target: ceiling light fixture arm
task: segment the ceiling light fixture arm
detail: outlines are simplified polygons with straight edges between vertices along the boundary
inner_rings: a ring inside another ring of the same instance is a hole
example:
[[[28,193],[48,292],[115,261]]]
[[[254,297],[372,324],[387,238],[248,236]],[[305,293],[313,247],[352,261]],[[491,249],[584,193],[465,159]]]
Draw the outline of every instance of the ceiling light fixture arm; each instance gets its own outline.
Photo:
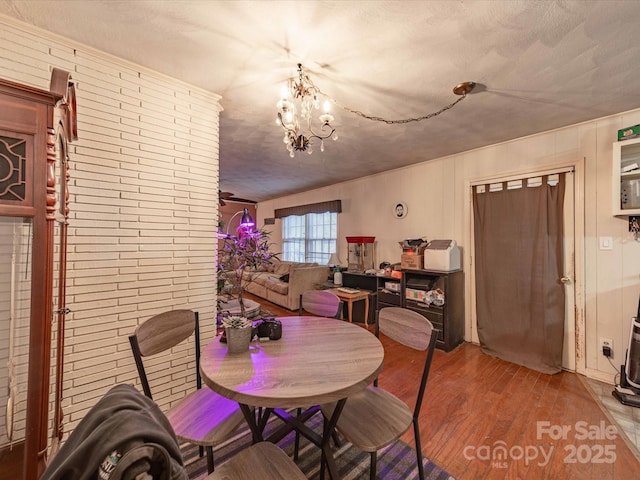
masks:
[[[323,123],[320,130],[324,130],[330,127],[331,131],[324,135],[318,133],[314,131],[310,121],[307,124],[307,128],[308,132],[306,136],[300,133],[300,128],[285,128],[285,134],[289,144],[292,146],[295,151],[307,151],[311,144],[311,140],[314,139],[323,140],[331,137],[335,133],[335,129],[328,123]],[[283,126],[281,113],[279,111],[278,115],[278,119]],[[320,150],[324,151],[322,146]]]

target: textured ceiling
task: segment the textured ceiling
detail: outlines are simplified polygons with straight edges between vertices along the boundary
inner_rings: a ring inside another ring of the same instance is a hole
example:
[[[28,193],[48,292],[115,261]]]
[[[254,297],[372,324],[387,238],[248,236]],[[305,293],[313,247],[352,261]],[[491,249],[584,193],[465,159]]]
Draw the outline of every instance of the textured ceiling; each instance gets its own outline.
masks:
[[[0,0],[0,14],[5,14],[221,95],[223,108],[220,133],[220,188],[242,197],[260,201],[350,179],[640,107],[640,1],[571,1],[518,0],[464,1],[308,1],[288,2],[246,1],[73,1]],[[282,140],[282,130],[275,125],[275,107],[282,83],[295,72],[297,62],[302,62],[319,88],[347,107],[390,119],[411,118],[431,113],[456,100],[451,88],[461,81],[476,81],[480,86],[456,107],[435,118],[416,123],[392,125],[366,120],[340,109],[333,110],[340,140],[326,142],[325,151],[289,157]]]

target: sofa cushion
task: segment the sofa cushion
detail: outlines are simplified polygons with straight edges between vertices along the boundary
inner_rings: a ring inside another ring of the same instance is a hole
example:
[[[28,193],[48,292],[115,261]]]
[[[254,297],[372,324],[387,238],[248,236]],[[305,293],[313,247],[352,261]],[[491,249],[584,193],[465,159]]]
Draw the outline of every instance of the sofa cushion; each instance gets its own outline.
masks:
[[[271,277],[268,284],[266,287],[267,289],[278,293],[284,295],[288,294],[289,284],[281,281],[275,278]]]
[[[277,274],[279,276],[289,273],[291,268],[292,264],[287,262],[279,262],[281,263],[276,263],[274,266],[273,273]]]
[[[280,277],[272,273],[264,272],[254,272],[251,277],[251,282],[260,285],[267,287],[271,284],[272,279],[276,279]]]

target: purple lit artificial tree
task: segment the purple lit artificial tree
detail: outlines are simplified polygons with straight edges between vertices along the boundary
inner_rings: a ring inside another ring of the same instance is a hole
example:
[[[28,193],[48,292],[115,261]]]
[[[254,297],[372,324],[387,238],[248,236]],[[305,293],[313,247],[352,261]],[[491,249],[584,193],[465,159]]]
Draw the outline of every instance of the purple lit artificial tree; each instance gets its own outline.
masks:
[[[227,290],[238,300],[242,317],[245,317],[244,295],[246,288],[251,282],[251,272],[265,270],[278,255],[270,251],[269,233],[263,230],[254,230],[255,223],[249,214],[247,209],[244,209],[242,219],[237,230],[237,236],[229,235],[228,231],[222,238],[223,243],[219,253],[217,269],[218,275],[218,314],[222,311],[221,305],[224,301],[220,299],[221,292],[226,289],[226,282],[231,287]]]

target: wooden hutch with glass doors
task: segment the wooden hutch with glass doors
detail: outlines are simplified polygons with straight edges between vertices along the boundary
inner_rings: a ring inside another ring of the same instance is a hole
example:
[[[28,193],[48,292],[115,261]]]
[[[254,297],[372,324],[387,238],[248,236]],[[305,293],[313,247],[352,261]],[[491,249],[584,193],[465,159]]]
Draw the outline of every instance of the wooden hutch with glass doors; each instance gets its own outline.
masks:
[[[77,138],[74,86],[68,73],[54,67],[51,77],[50,90],[46,91],[0,79],[0,412],[0,464],[6,478],[38,479],[50,458],[55,452],[63,434],[62,389],[65,315],[69,312],[65,304],[67,219],[69,210],[68,179],[68,143]]]

